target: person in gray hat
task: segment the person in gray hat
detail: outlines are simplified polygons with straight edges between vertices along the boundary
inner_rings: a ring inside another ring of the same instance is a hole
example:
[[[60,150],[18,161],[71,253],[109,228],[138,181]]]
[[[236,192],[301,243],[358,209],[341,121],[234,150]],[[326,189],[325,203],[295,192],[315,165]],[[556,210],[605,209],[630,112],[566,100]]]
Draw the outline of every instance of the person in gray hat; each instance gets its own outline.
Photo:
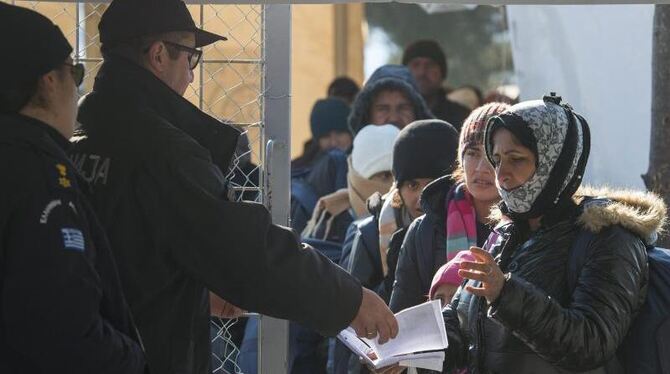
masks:
[[[244,310],[296,321],[325,335],[333,335],[350,325],[362,336],[379,336],[383,342],[397,334],[397,323],[392,313],[374,293],[361,287],[359,282],[311,248],[301,246],[294,231],[272,224],[268,210],[260,204],[231,202],[226,199],[224,173],[228,168],[239,134],[237,130],[205,114],[181,96],[193,78],[193,71],[200,59],[200,47],[226,38],[197,29],[182,0],[114,0],[103,15],[99,27],[104,62],[97,76],[93,90],[80,105],[79,121],[83,126],[75,135],[72,156],[92,185],[92,201],[111,240],[126,295],[146,347],[147,358],[151,372],[210,374],[209,306],[208,290]]]
[[[0,37],[6,57],[0,63],[0,167],[3,182],[0,186],[0,309],[0,373],[140,374],[146,367],[143,350],[123,294],[116,266],[105,235],[84,195],[86,184],[66,155],[77,112],[77,89],[84,77],[84,65],[74,64],[70,56],[72,48],[58,27],[45,17],[29,9],[0,3]]]

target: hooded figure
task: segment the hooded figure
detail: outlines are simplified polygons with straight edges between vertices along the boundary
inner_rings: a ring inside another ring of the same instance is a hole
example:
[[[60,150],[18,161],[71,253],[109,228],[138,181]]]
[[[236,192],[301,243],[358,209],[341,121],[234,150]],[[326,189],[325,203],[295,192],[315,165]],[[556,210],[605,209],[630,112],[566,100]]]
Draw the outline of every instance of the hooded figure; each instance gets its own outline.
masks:
[[[376,97],[383,91],[400,91],[410,101],[414,114],[414,118],[410,121],[434,118],[421,95],[419,92],[415,81],[406,67],[401,65],[384,65],[377,69],[368,80],[357,96],[352,106],[352,110],[348,120],[349,126],[353,134],[356,135],[360,129],[369,124],[383,125],[389,122],[379,123],[374,123],[371,119],[371,112],[373,103]]]
[[[488,122],[485,134],[485,151],[495,169],[498,189],[502,197],[500,222],[483,250],[471,249],[477,260],[462,262],[459,273],[467,281],[444,311],[445,323],[450,344],[445,361],[445,370],[468,367],[470,373],[603,373],[620,372],[615,354],[645,297],[648,274],[646,247],[663,224],[666,208],[660,199],[652,194],[607,190],[575,192],[580,185],[589,154],[590,142],[588,123],[568,106],[560,104],[560,98],[552,95],[543,99],[518,104]],[[590,255],[578,274],[575,287],[568,286],[570,251],[585,251]],[[578,235],[586,229],[593,235],[589,241],[577,241]],[[519,177],[519,170],[526,169],[531,171],[525,179]],[[605,196],[596,200],[590,196]]]

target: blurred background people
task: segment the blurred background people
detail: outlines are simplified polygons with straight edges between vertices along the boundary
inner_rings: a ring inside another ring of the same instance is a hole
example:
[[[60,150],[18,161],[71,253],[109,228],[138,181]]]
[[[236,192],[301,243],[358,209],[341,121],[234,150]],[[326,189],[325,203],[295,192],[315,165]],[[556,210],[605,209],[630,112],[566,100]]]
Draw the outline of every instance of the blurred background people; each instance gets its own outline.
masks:
[[[327,96],[341,99],[347,103],[348,105],[352,104],[356,96],[360,90],[360,88],[356,82],[350,78],[345,76],[340,76],[333,80],[328,87],[327,92]]]
[[[434,116],[451,124],[459,131],[463,121],[468,115],[470,110],[462,105],[447,98],[447,94],[444,85],[448,75],[448,66],[446,56],[443,50],[437,42],[433,40],[417,40],[406,47],[403,54],[402,60],[402,64],[407,66],[417,84],[419,90]]]
[[[401,129],[410,123],[416,120],[433,118],[434,117],[420,93],[416,82],[407,67],[400,65],[389,65],[382,66],[375,70],[357,96],[352,105],[352,110],[348,120],[349,127],[354,135],[362,128],[370,124],[379,125],[391,124]]]

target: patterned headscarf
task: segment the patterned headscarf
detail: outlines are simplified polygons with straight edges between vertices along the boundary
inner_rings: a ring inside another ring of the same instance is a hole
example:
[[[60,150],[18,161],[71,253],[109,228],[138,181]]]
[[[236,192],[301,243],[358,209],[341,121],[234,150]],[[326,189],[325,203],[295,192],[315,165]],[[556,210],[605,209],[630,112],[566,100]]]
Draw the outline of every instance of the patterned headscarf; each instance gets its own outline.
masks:
[[[502,198],[501,208],[504,213],[514,219],[526,219],[542,216],[565,200],[570,199],[581,183],[590,149],[590,134],[587,122],[584,118],[573,112],[569,106],[560,104],[561,98],[552,94],[540,100],[523,102],[513,106],[505,112],[491,119],[487,125],[484,138],[486,155],[490,162],[494,164],[492,156],[493,144],[492,140],[494,132],[500,128],[505,128],[514,134],[521,143],[533,151],[536,157],[536,170],[533,176],[523,184],[511,190],[504,189],[497,183],[498,190]]]

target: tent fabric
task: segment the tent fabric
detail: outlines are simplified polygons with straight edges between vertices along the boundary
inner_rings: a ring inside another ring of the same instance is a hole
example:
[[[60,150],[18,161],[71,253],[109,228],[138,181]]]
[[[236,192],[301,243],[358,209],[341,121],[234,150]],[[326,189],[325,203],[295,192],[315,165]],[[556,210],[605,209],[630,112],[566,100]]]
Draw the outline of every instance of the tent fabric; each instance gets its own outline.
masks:
[[[585,178],[586,183],[615,185],[633,188],[645,188],[640,175],[646,172],[648,167],[651,120],[651,73],[653,5],[590,5],[586,6],[507,6],[507,15],[510,28],[513,60],[522,100],[540,98],[549,91],[555,91],[589,121],[592,135],[592,148]]]

